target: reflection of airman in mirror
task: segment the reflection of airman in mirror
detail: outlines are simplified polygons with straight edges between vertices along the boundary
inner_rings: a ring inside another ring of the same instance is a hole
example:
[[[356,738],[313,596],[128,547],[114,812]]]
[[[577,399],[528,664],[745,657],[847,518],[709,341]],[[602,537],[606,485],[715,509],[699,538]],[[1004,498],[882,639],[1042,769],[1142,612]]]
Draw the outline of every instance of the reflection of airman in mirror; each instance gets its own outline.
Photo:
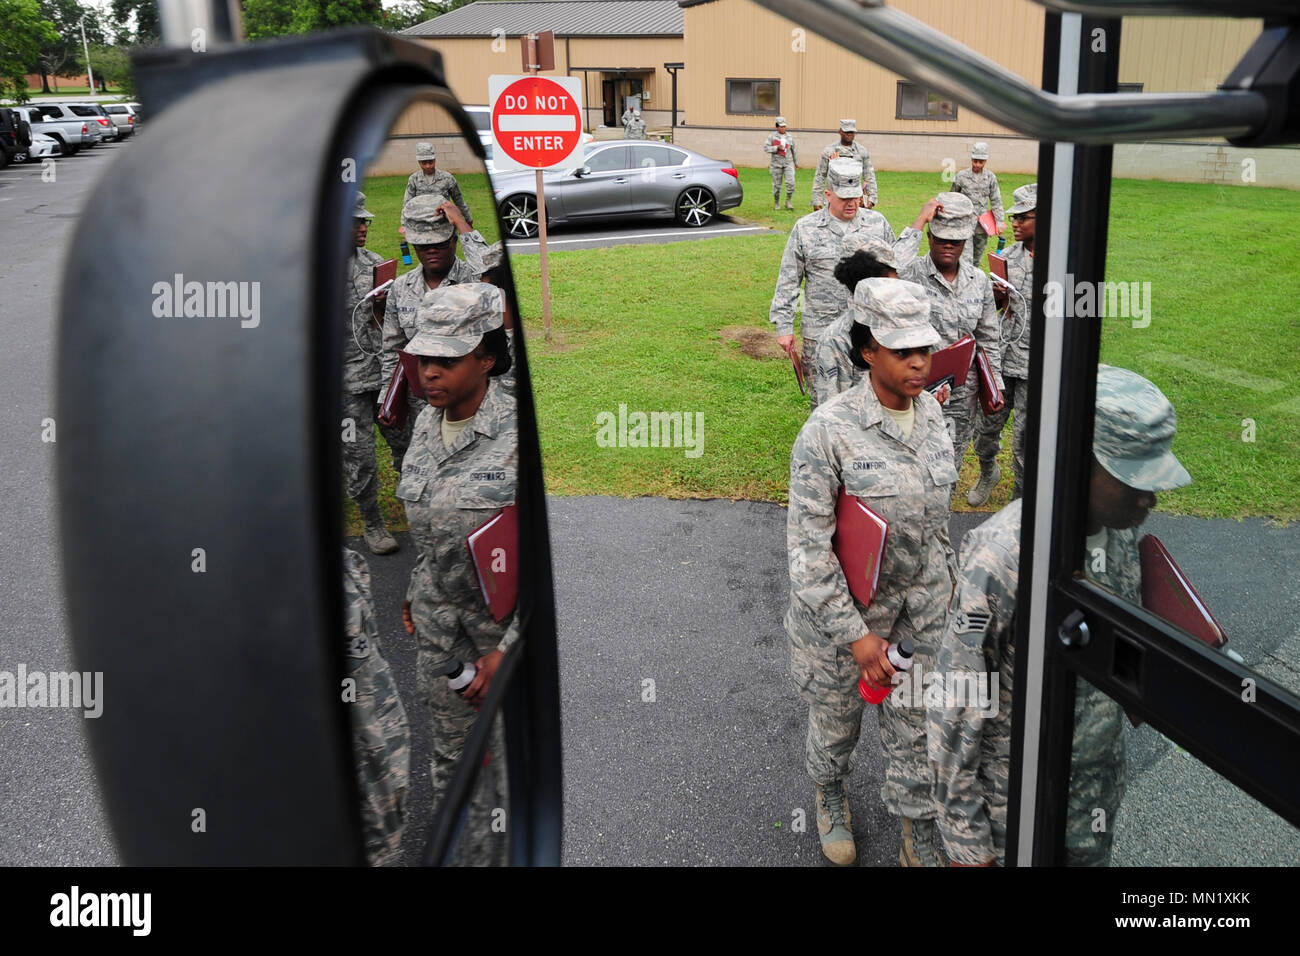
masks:
[[[369,568],[364,558],[352,549],[343,548],[344,615],[347,663],[346,678],[356,683],[346,697],[352,728],[353,749],[359,784],[367,861],[372,865],[389,865],[398,862],[404,823],[403,817],[409,779],[409,722],[390,669],[379,648],[376,620],[371,593]]]
[[[472,226],[473,219],[456,180],[450,173],[436,169],[436,150],[431,142],[419,142],[416,148],[416,158],[421,170],[410,175],[403,198],[404,204],[416,196],[434,194],[449,198],[456,205],[465,221]]]
[[[420,305],[417,333],[406,349],[420,358],[420,379],[430,405],[419,415],[396,494],[403,502],[419,555],[402,609],[407,631],[418,636],[417,670],[420,695],[428,704],[433,726],[432,784],[436,801],[444,794],[481,704],[506,650],[520,637],[516,611],[497,623],[487,608],[465,537],[516,499],[518,440],[515,404],[496,381],[511,365],[504,328],[502,290],[481,283],[435,289]],[[504,851],[504,839],[490,846],[483,842],[503,835],[482,824],[504,805],[504,788],[480,785],[470,815],[468,840],[494,860]],[[439,667],[450,659],[473,663],[478,673],[460,695],[450,689]],[[483,775],[498,774],[504,764],[497,746]]]
[[[812,205],[814,210],[820,210],[825,203],[824,192],[831,162],[835,158],[852,160],[863,166],[860,175],[863,188],[865,208],[874,208],[878,200],[878,190],[873,166],[867,148],[862,143],[856,142],[856,120],[850,118],[841,120],[839,125],[840,137],[839,141],[826,147],[822,152],[814,176],[812,191]]]
[[[384,315],[381,364],[383,382],[386,387],[399,360],[397,354],[416,333],[416,316],[421,300],[428,291],[442,286],[478,281],[479,271],[476,266],[487,246],[480,234],[470,229],[456,207],[440,194],[426,194],[410,199],[403,207],[402,220],[406,238],[415,251],[421,266],[399,276],[390,290]],[[398,471],[416,418],[425,404],[412,395],[409,400],[411,407],[403,433],[390,441]],[[463,260],[455,256],[458,232],[465,242],[468,257]]]
[[[786,209],[794,210],[792,199],[795,188],[795,177],[797,166],[797,151],[795,139],[788,131],[786,117],[778,116],[775,122],[775,132],[768,135],[763,148],[770,155],[769,164],[773,192],[774,210],[779,209],[781,184],[784,180],[786,195]]]
[[[994,300],[991,282],[983,272],[961,259],[962,250],[976,227],[975,210],[969,199],[957,193],[946,192],[927,203],[918,219],[899,239],[911,238],[918,224],[928,219],[929,252],[926,256],[898,262],[899,277],[921,284],[926,290],[931,303],[931,322],[939,333],[941,348],[951,345],[966,335],[972,335],[987,354],[999,387],[1003,387],[1001,368],[1000,324]],[[952,437],[959,468],[974,431],[976,418],[982,414],[978,401],[976,375],[968,374],[965,384],[955,388],[943,407]]]
[[[907,638],[914,642],[916,667],[932,668],[956,568],[948,537],[949,497],[957,476],[951,441],[938,403],[923,387],[929,371],[929,349],[939,338],[929,322],[929,303],[922,288],[897,279],[871,278],[857,284],[854,294],[853,346],[870,371],[865,382],[817,407],[801,431],[792,450],[787,534],[792,597],[784,622],[790,643],[792,676],[809,712],[805,765],[815,784],[818,825],[824,855],[838,865],[856,860],[847,787],[865,705],[857,687],[860,678],[888,685],[894,670],[885,654],[890,644]],[[885,702],[877,708],[886,771],[881,796],[888,811],[903,820],[902,865],[939,866],[933,843],[933,777],[926,751],[926,714],[922,708]],[[864,502],[889,524],[876,594],[868,606],[854,599],[832,546],[840,488]]]
[[[1013,477],[1012,499],[1021,497],[1024,472],[1024,454],[1028,406],[1028,373],[1036,211],[1036,182],[1016,189],[1013,195],[1015,203],[1009,211],[1016,241],[1002,253],[1007,262],[1007,279],[1017,291],[1011,294],[994,285],[995,304],[1007,306],[1001,324],[1001,365],[1006,389],[1004,409],[988,417],[980,416],[976,425],[975,448],[980,461],[980,478],[968,493],[967,502],[976,507],[985,503],[1002,477],[996,458],[1001,449],[1000,438],[1008,416],[1014,410],[1012,451]]]
[[[990,675],[986,687],[997,677],[997,713],[977,701],[930,711],[930,755],[935,768],[940,830],[950,860],[956,865],[988,865],[1004,862],[1013,682],[1015,620],[1020,548],[1021,500],[1017,499],[970,533],[963,542],[961,572],[939,654],[938,670],[947,677]],[[1084,575],[1133,604],[1141,604],[1141,575],[1136,530],[1156,503],[1154,492],[1189,484],[1190,476],[1169,450],[1177,419],[1170,403],[1153,384],[1131,371],[1100,365],[1098,379]],[[1076,684],[1070,782],[1065,845],[1069,865],[1106,865],[1110,858],[1117,810],[1124,792],[1125,756],[1121,706],[1080,678]]]
[[[375,217],[365,207],[365,194],[358,194],[354,215],[354,254],[349,257],[344,306],[345,325],[344,340],[343,417],[353,423],[350,440],[344,440],[342,446],[347,493],[356,503],[364,521],[366,544],[374,554],[387,554],[398,550],[398,543],[386,528],[378,502],[378,474],[374,433],[378,400],[385,383],[381,378],[380,352],[381,348],[380,322],[386,303],[387,293],[374,297],[369,304],[358,306],[362,298],[373,289],[373,268],[384,259],[365,248],[369,221]],[[398,430],[381,425],[386,441],[402,443],[402,436]],[[394,451],[395,467],[399,459]]]
[[[504,327],[506,332],[511,360],[511,369],[497,378],[504,391],[513,396],[516,388],[515,373],[515,324],[508,293],[508,285],[512,280],[505,260],[503,243],[499,241],[484,249],[481,262],[483,271],[481,281],[492,285],[502,290],[504,313]]]
[[[841,317],[848,301],[844,289],[832,273],[848,248],[856,248],[872,238],[892,245],[895,241],[894,231],[882,214],[860,208],[862,196],[861,166],[853,160],[836,159],[831,163],[826,184],[826,209],[801,217],[792,229],[783,253],[769,315],[770,321],[777,326],[778,344],[789,356],[794,357],[794,321],[800,286],[805,285],[801,330],[802,342],[800,358],[809,387],[810,408],[817,408],[821,388],[817,382],[816,351],[818,341],[829,326]]]

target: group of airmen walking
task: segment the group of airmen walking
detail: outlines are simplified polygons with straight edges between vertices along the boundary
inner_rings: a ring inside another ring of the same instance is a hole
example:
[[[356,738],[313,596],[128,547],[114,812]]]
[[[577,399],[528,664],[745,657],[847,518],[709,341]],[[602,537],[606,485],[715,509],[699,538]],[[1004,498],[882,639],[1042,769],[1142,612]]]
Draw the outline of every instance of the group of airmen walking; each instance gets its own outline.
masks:
[[[791,452],[787,537],[791,591],[785,622],[793,681],[809,712],[805,748],[823,854],[842,866],[858,858],[848,783],[865,707],[858,681],[889,686],[898,671],[889,651],[907,640],[914,648],[911,677],[937,673],[943,687],[992,688],[993,700],[951,700],[896,689],[877,709],[885,771],[881,802],[900,821],[902,866],[939,866],[935,828],[952,865],[993,865],[1005,862],[1014,627],[1029,369],[1036,183],[1017,188],[1009,211],[1016,241],[1005,252],[1008,287],[996,288],[981,268],[985,244],[976,218],[991,209],[1000,234],[1005,214],[985,143],[974,144],[971,164],[897,236],[876,205],[875,173],[851,119],[840,122],[841,140],[822,151],[814,186],[813,212],[796,221],[786,242],[770,310],[780,346],[803,368],[811,409]],[[1168,448],[1176,421],[1173,408],[1153,384],[1130,371],[1101,366],[1098,377],[1087,547],[1107,559],[1083,563],[1089,578],[1135,601],[1139,570],[1135,528],[1155,504],[1155,492],[1191,481]],[[1124,779],[1122,712],[1114,701],[1082,682],[1076,693],[1066,851],[1071,864],[1106,865]],[[833,542],[842,493],[853,497],[889,524],[874,593],[866,604],[851,592]],[[981,474],[966,500],[983,505],[1002,476],[996,460],[1008,414],[1013,415],[1012,502],[966,537],[959,559],[949,540],[950,504],[967,446],[974,442]],[[964,385],[928,390],[932,352],[969,335],[983,351],[1005,402],[992,415],[982,413],[973,368]],[[790,209],[798,147],[780,116],[768,140],[775,206],[783,184]],[[801,345],[796,349],[793,329],[802,288]]]
[[[387,443],[398,478],[395,497],[402,502],[418,555],[401,610],[404,628],[417,642],[417,692],[432,729],[431,776],[435,802],[442,796],[497,667],[519,634],[514,612],[498,622],[485,606],[465,536],[516,500],[517,432],[512,364],[514,347],[500,242],[490,247],[472,225],[472,216],[453,175],[437,169],[434,145],[420,142],[415,150],[420,169],[409,178],[402,207],[400,231],[420,264],[397,278],[386,292],[374,294],[374,268],[383,258],[364,247],[375,216],[358,193],[352,219],[353,248],[344,289],[343,461],[347,492],[362,514],[366,547],[379,556],[399,550],[379,508],[376,424]],[[349,704],[362,804],[367,861],[376,866],[399,861],[410,772],[409,717],[381,650],[366,558],[346,547],[343,556],[347,653],[355,686]],[[491,829],[475,823],[506,804],[497,758],[471,806],[472,856],[482,861],[504,858],[504,838],[487,847]],[[399,364],[399,350],[416,359],[421,399],[408,390],[406,415],[381,416],[381,404]],[[449,663],[458,661],[476,667],[475,680],[457,694],[445,678]]]

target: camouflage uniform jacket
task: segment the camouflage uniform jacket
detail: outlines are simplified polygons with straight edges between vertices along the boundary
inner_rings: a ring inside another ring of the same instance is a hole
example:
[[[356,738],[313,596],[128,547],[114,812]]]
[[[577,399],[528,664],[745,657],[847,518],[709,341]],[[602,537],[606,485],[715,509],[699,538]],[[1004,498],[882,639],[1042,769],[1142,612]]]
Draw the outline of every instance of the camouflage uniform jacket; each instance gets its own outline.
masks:
[[[1001,344],[1002,348],[1001,360],[1003,376],[1028,379],[1029,373],[1030,324],[1032,295],[1034,258],[1022,243],[1017,242],[1005,249],[1003,254],[1007,261],[1007,278],[1020,294],[1008,293],[1008,306],[1002,320]]]
[[[1022,499],[1017,499],[964,536],[958,583],[938,654],[937,673],[959,677],[986,675],[989,689],[997,675],[998,711],[993,715],[972,700],[957,700],[954,706],[929,709],[929,754],[935,770],[935,797],[940,809],[937,821],[948,855],[956,863],[974,866],[1002,856],[1006,847],[997,846],[990,819],[990,803],[1005,806],[1008,782],[1002,775],[1010,768],[1002,765],[1002,754],[1009,763],[1010,709],[1014,660],[1014,635],[1019,566]]]
[[[952,191],[960,193],[968,197],[975,207],[977,216],[981,215],[991,207],[998,227],[1004,226],[1005,219],[1000,191],[996,175],[987,168],[977,175],[968,167],[958,172],[952,184]]]
[[[903,609],[931,607],[936,600],[948,601],[954,583],[955,559],[949,542],[948,523],[951,488],[957,478],[953,447],[939,404],[925,391],[914,400],[915,420],[910,436],[905,440],[897,423],[882,407],[869,380],[817,407],[801,430],[792,450],[787,535],[792,597],[784,625],[793,643],[811,649],[850,645],[870,632],[887,637]],[[890,523],[877,592],[869,608],[855,601],[830,543],[836,527],[836,505],[841,486]]]
[[[481,656],[495,649],[506,650],[520,632],[514,612],[501,622],[494,621],[485,604],[466,540],[467,535],[517,498],[518,440],[515,404],[495,379],[489,379],[488,389],[476,414],[448,449],[442,442],[443,409],[429,406],[417,418],[395,495],[404,502],[408,521],[419,556],[407,592],[413,618],[422,637],[450,654],[467,640]]]
[[[368,861],[374,866],[396,862],[403,828],[403,813],[409,781],[410,739],[408,719],[389,666],[380,651],[367,562],[362,555],[345,547],[343,551],[344,616],[346,647],[346,677],[355,681],[355,701],[349,705],[353,736],[353,749],[362,800],[363,831]]]
[[[797,151],[795,139],[790,133],[781,134],[774,131],[768,135],[764,145],[764,151],[770,154],[769,163],[770,167],[783,167],[787,165],[797,168]],[[783,137],[786,142],[786,155],[781,155],[779,151],[779,142]]]
[[[853,323],[853,312],[847,309],[826,331],[817,344],[816,355],[817,377],[823,394],[818,397],[825,401],[857,385],[866,378],[868,372],[853,365],[850,355],[851,347],[850,330]]]
[[[634,117],[625,124],[625,139],[634,139],[643,140],[647,138],[646,132],[647,125],[644,119],[639,119]]]
[[[874,206],[878,200],[878,190],[873,166],[867,148],[856,140],[851,146],[844,146],[840,141],[826,147],[822,152],[815,172],[812,190],[812,202],[814,206],[821,206],[826,203],[825,190],[830,161],[834,158],[846,158],[861,162],[863,169],[863,179],[864,199]]]
[[[381,366],[382,388],[386,388],[398,360],[397,351],[404,348],[417,333],[416,316],[421,301],[429,289],[423,278],[423,268],[418,265],[398,277],[389,291],[383,323]],[[479,274],[467,260],[456,258],[439,286],[479,281]]]
[[[896,244],[893,230],[884,216],[871,210],[861,209],[840,236],[832,227],[830,209],[824,208],[799,219],[792,230],[782,257],[775,291],[770,308],[770,321],[777,325],[778,335],[793,334],[796,303],[799,297],[800,284],[806,280],[802,333],[805,338],[819,338],[824,331],[846,308],[850,298],[849,293],[832,273],[847,249],[857,249],[869,239],[878,239],[891,245]]]
[[[349,259],[344,304],[344,368],[343,389],[346,394],[355,394],[382,389],[380,355],[381,333],[369,304],[356,309],[359,301],[373,289],[373,267],[384,260],[382,256],[364,248],[357,248]]]
[[[473,218],[456,180],[450,173],[436,168],[433,176],[427,176],[422,170],[418,170],[409,177],[403,199],[403,205],[414,196],[428,194],[442,194],[452,201],[458,208],[468,224],[472,225]]]
[[[919,283],[926,289],[931,303],[931,323],[941,337],[940,347],[951,345],[965,335],[973,335],[978,345],[986,351],[1001,388],[1001,357],[1000,324],[993,297],[992,284],[987,275],[968,262],[960,261],[956,280],[950,284],[943,276],[928,253],[900,263],[898,271],[899,278]],[[900,240],[918,232],[909,226]]]

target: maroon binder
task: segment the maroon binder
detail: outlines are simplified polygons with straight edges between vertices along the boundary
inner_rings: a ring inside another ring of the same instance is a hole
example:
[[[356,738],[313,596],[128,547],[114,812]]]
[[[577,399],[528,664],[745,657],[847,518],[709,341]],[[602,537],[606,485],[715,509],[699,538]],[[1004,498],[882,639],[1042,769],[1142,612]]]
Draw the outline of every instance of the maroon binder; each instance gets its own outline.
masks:
[[[1007,261],[1005,257],[997,253],[991,253],[987,256],[990,268],[990,272],[1004,281],[1009,281],[1007,278]]]
[[[518,530],[517,505],[509,505],[467,535],[467,543],[476,571],[484,601],[495,621],[501,621],[513,611],[517,602],[518,586],[517,562],[518,556]]]
[[[984,416],[990,416],[1002,410],[1005,399],[1003,394],[997,385],[990,361],[983,347],[977,349],[976,361],[978,378],[977,383],[978,397]]]
[[[390,259],[379,263],[373,267],[373,278],[372,289],[376,288],[386,281],[395,279],[397,270],[397,259]]]
[[[864,605],[869,605],[877,589],[884,550],[888,533],[888,522],[856,497],[841,488],[836,508],[836,529],[832,537],[831,546],[845,575],[851,594]]]
[[[945,383],[955,388],[965,384],[975,351],[975,339],[967,334],[951,345],[932,353],[930,376],[925,388],[934,393]]]
[[[393,419],[393,428],[404,428],[408,410],[408,404],[407,400],[408,388],[404,364],[400,360],[395,367],[382,400],[380,408],[379,417],[384,420]]]
[[[988,237],[997,234],[997,222],[992,210],[986,210],[978,219],[978,223]]]
[[[793,366],[797,384],[802,395],[806,395],[805,380],[800,358],[797,352],[791,350],[789,354]]]
[[[1139,543],[1143,606],[1171,623],[1215,648],[1221,648],[1227,641],[1226,633],[1179,566],[1159,539],[1151,534],[1146,534]]]

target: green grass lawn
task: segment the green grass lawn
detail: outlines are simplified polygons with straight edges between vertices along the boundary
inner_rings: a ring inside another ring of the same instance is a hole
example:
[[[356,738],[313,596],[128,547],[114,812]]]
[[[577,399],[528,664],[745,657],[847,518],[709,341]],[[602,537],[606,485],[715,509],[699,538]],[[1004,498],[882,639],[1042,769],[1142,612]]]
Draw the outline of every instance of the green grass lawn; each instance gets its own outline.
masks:
[[[539,259],[517,255],[512,264],[526,324],[548,490],[556,494],[741,498],[785,502],[790,447],[808,413],[787,361],[776,351],[767,313],[786,234],[797,216],[808,212],[812,170],[798,171],[794,211],[773,212],[767,169],[741,169],[746,201],[731,215],[776,229],[782,234],[551,253],[553,336],[549,343],[541,336]],[[1203,516],[1300,518],[1300,404],[1292,384],[1300,380],[1300,253],[1289,232],[1300,211],[1300,192],[1116,179],[1113,191],[1107,278],[1151,283],[1151,323],[1144,329],[1120,319],[1103,319],[1102,359],[1146,374],[1164,390],[1180,413],[1174,449],[1196,480],[1190,487],[1160,495],[1163,511]],[[597,415],[617,412],[620,402],[631,411],[703,413],[703,455],[690,459],[681,448],[607,448],[596,445]],[[911,222],[924,201],[947,186],[937,173],[878,173],[883,212],[898,233]],[[378,215],[369,246],[384,255],[397,255],[396,223],[405,177],[368,180],[368,207]],[[496,238],[484,176],[458,176],[479,228],[490,241]],[[1010,492],[1010,425],[1003,451],[1004,481],[985,508],[1001,507]],[[955,500],[959,510],[979,468],[969,452]],[[394,475],[385,467],[386,506],[394,527],[401,527],[402,511],[390,497]],[[1033,177],[999,176],[1004,197]],[[1243,419],[1254,420],[1254,442],[1242,441]]]

